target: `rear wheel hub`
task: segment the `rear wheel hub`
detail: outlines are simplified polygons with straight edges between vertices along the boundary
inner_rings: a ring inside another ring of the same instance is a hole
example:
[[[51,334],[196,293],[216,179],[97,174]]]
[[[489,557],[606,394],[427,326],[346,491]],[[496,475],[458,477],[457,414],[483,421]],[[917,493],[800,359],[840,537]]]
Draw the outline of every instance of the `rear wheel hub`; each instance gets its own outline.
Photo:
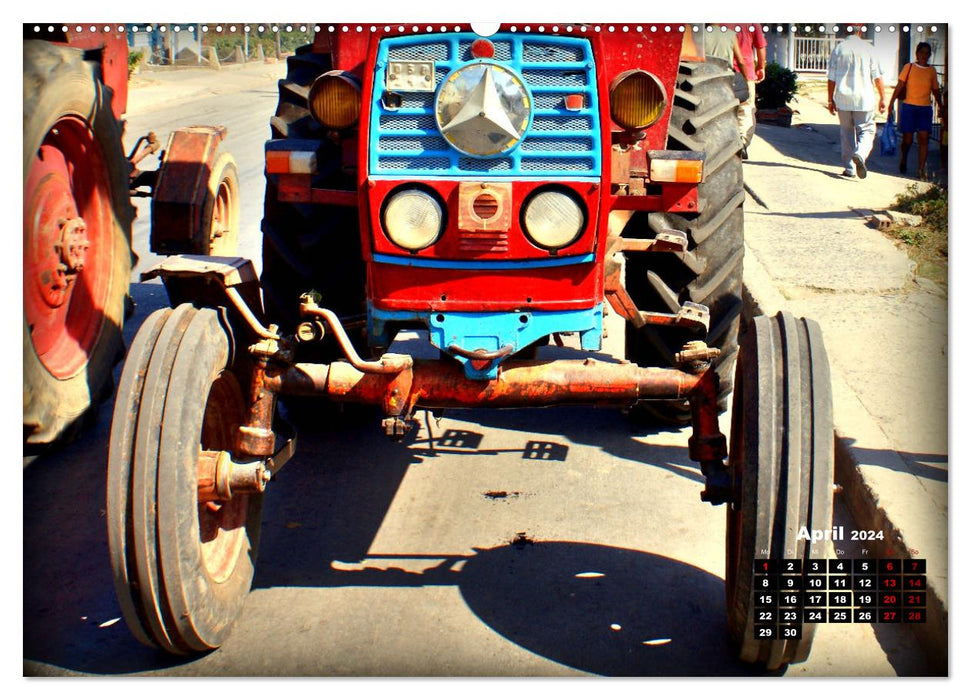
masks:
[[[59,380],[71,376],[84,367],[98,339],[110,290],[113,257],[112,202],[102,149],[87,123],[79,117],[67,116],[60,119],[45,137],[30,166],[24,187],[24,312],[34,349],[46,369]]]

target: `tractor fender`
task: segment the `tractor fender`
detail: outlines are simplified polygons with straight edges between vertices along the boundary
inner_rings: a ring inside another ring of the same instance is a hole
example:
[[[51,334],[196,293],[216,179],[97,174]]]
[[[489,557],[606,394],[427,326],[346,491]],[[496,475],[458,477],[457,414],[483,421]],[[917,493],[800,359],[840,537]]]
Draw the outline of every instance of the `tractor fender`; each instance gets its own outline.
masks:
[[[165,255],[181,253],[207,255],[216,252],[212,244],[213,201],[218,197],[219,173],[213,172],[226,158],[219,159],[219,147],[227,132],[225,126],[193,126],[181,128],[171,133],[162,155],[152,196],[150,247],[153,253]]]

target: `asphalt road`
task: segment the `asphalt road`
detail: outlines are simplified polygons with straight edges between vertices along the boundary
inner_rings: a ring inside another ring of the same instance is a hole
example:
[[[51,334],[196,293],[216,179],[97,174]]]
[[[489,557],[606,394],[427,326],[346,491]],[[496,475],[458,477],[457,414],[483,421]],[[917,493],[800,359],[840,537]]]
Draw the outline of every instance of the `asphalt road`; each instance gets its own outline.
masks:
[[[43,675],[302,676],[749,676],[759,672],[734,660],[726,640],[724,608],[724,508],[701,503],[702,476],[687,454],[688,431],[644,432],[631,426],[619,411],[576,408],[451,412],[439,418],[422,416],[422,429],[403,444],[393,444],[382,436],[377,415],[368,410],[322,411],[301,428],[297,455],[268,487],[256,579],[241,619],[224,648],[197,659],[175,659],[141,646],[125,627],[111,582],[104,511],[106,450],[112,406],[107,403],[77,444],[34,460],[24,471],[24,675]],[[275,82],[235,93],[229,75],[219,74],[220,90],[129,114],[129,140],[150,129],[162,134],[179,125],[222,122],[231,130],[226,145],[236,156],[243,182],[241,254],[258,256],[262,191],[262,146],[276,99]],[[924,673],[922,655],[912,638],[894,626],[821,625],[810,661],[786,669],[789,676],[892,676]],[[124,330],[129,342],[144,316],[168,301],[159,283],[135,283],[132,288],[137,311]],[[147,250],[148,209],[141,202],[134,236],[141,269],[152,260]],[[844,510],[837,509],[838,522],[850,526]]]

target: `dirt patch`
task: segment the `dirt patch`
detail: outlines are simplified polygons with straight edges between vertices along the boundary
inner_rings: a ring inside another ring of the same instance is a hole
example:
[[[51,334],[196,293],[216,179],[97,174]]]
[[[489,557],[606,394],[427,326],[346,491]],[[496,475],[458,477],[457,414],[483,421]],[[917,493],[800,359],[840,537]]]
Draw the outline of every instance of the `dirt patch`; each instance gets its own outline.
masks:
[[[516,498],[520,496],[521,492],[493,491],[488,491],[483,494],[484,497],[490,500],[496,501],[497,500],[503,500],[509,498]]]
[[[908,187],[906,191],[897,197],[893,209],[921,216],[923,221],[917,226],[900,225],[892,227],[885,232],[887,236],[906,249],[909,256],[916,264],[915,273],[919,276],[930,280],[946,290],[948,277],[948,229],[947,216],[948,202],[947,189],[939,185],[922,186],[915,184]]]

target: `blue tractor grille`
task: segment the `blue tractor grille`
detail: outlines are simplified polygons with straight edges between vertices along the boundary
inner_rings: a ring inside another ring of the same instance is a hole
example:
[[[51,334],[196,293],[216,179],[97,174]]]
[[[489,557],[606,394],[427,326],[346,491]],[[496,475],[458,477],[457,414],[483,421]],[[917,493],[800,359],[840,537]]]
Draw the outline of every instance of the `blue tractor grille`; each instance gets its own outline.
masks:
[[[493,59],[520,74],[532,97],[533,119],[525,136],[512,151],[488,158],[469,157],[453,149],[441,135],[435,121],[435,101],[438,87],[452,71],[476,59],[469,52],[476,35],[467,33],[410,36],[382,39],[377,58],[371,121],[369,168],[370,175],[439,177],[487,176],[543,178],[563,177],[600,177],[601,168],[601,137],[595,67],[589,41],[581,38],[501,34],[490,37],[496,51]],[[399,106],[391,109],[385,102],[385,76],[389,60],[434,60],[436,92],[401,92]],[[578,112],[566,109],[566,97],[583,94],[583,106]]]

